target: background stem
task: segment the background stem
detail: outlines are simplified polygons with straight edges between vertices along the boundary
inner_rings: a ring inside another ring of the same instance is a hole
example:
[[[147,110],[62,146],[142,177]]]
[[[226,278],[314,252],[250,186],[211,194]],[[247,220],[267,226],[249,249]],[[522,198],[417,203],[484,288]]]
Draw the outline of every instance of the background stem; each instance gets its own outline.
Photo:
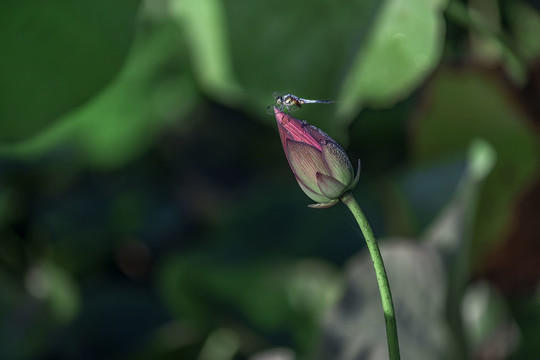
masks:
[[[383,260],[375,237],[367,219],[351,192],[346,192],[341,199],[351,212],[357,221],[366,241],[374,266],[382,303],[385,320],[386,330],[390,360],[396,360],[400,359],[399,347],[397,330],[394,307],[390,288]]]

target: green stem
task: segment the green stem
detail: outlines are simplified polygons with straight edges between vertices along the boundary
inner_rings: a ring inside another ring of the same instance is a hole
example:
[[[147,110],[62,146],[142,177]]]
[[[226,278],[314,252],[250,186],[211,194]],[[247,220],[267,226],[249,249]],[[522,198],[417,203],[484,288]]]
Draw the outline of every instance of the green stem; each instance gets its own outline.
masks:
[[[351,192],[347,192],[342,196],[341,200],[349,209],[357,221],[366,241],[374,266],[380,293],[385,320],[386,330],[390,360],[399,360],[400,356],[397,330],[395,314],[390,287],[383,260],[375,237],[367,219]]]

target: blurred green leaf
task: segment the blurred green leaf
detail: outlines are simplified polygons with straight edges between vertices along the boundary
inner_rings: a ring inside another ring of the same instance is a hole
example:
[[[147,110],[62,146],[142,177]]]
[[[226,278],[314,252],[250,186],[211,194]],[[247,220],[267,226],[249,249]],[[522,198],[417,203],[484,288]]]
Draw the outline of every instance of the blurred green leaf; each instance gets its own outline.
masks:
[[[520,347],[515,357],[517,359],[535,359],[538,355],[538,340],[540,337],[540,291],[538,288],[528,296],[516,299],[511,302],[512,311],[516,318],[521,331]]]
[[[228,43],[228,31],[223,2],[216,0],[186,0],[170,2],[171,10],[173,15],[183,27],[185,36],[189,47],[192,65],[203,90],[209,94],[230,104],[237,102],[242,94],[239,86],[232,71],[232,60]]]
[[[482,139],[475,139],[471,144],[469,151],[469,169],[471,180],[474,182],[478,182],[484,180],[492,170],[496,162],[496,154],[494,148],[489,143]]]
[[[446,70],[437,74],[428,90],[432,101],[417,118],[413,143],[413,153],[417,163],[428,164],[443,158],[453,157],[464,151],[474,138],[483,138],[489,142],[497,154],[497,162],[480,193],[474,232],[475,242],[473,249],[473,259],[485,256],[503,235],[509,223],[513,205],[523,190],[533,179],[540,167],[540,141],[528,124],[529,121],[502,88],[500,83],[481,73],[469,71],[461,72]]]
[[[39,1],[25,0],[7,2],[0,13],[0,41],[2,54],[0,62],[0,141],[13,141],[23,139],[40,131],[69,111],[89,100],[108,83],[122,66],[132,41],[139,0],[123,0],[111,2],[106,0],[91,1],[75,0],[65,0]]]
[[[478,209],[478,199],[485,184],[485,180],[492,170],[495,162],[495,153],[490,144],[483,140],[475,139],[471,142],[467,156],[467,166],[461,178],[453,198],[426,231],[423,237],[424,242],[436,248],[444,261],[446,273],[446,304],[445,315],[453,337],[453,346],[448,350],[452,358],[468,358],[470,354],[469,340],[466,333],[462,315],[462,302],[471,274],[471,251],[474,225],[476,219],[475,215]]]
[[[473,350],[474,358],[490,358],[497,357],[503,359],[507,359],[514,351],[518,342],[519,336],[519,331],[515,322],[511,316],[508,305],[503,296],[492,288],[487,283],[481,282],[470,285],[463,299],[462,307],[465,329],[470,344]]]
[[[327,0],[315,0],[308,3],[284,0],[271,0],[253,1],[233,0],[224,2],[231,52],[233,71],[239,84],[245,89],[246,97],[243,106],[259,118],[268,119],[264,109],[275,101],[270,94],[275,91],[291,93],[307,98],[334,99],[344,75],[343,70],[350,62],[351,54],[357,52],[362,45],[370,25],[371,18],[377,13],[381,0],[356,0],[348,2],[346,8],[331,3]],[[310,109],[306,107],[301,116],[315,122],[328,120],[335,106],[315,106]],[[339,127],[336,122],[327,121],[326,131],[332,132],[331,127]]]
[[[97,280],[85,282],[83,290],[85,297],[79,316],[65,328],[61,338],[53,338],[55,345],[62,349],[58,353],[70,358],[115,359],[130,359],[136,356],[130,356],[146,349],[147,344],[153,342],[152,333],[171,320],[170,316],[163,307],[160,300],[154,294],[138,284],[123,281],[122,279],[102,277]],[[67,349],[65,343],[70,344]]]
[[[394,221],[399,213],[402,218],[401,221],[406,229],[412,227],[414,234],[419,234],[436,219],[440,212],[455,196],[457,186],[465,170],[465,160],[461,158],[456,160],[443,162],[435,164],[430,164],[420,167],[413,167],[407,170],[402,177],[401,176],[396,184],[395,192],[388,200],[388,213],[387,217]],[[401,205],[401,209],[398,213],[398,211]]]
[[[527,62],[533,62],[540,57],[540,42],[537,35],[540,33],[540,13],[530,5],[523,1],[508,1],[505,5],[509,7],[508,16],[509,14],[509,20],[516,39],[516,44]]]
[[[211,333],[206,340],[198,356],[198,360],[230,360],[234,358],[235,353],[237,353],[239,346],[239,339],[237,334],[232,329],[224,328],[218,328]]]
[[[29,270],[26,279],[26,285],[29,293],[39,299],[46,301],[51,308],[52,313],[59,323],[68,323],[76,316],[79,309],[80,299],[78,288],[68,272],[51,262],[44,261]]]
[[[227,266],[204,256],[190,256],[188,257],[175,257],[164,263],[160,277],[160,288],[168,306],[181,318],[196,322],[200,324],[213,325],[214,321],[213,311],[217,310],[218,303],[229,302],[239,310],[248,312],[260,326],[273,329],[289,312],[288,307],[285,303],[283,291],[274,288],[279,283],[269,284],[265,281],[261,281],[265,268],[259,265],[233,266]],[[249,302],[247,308],[240,303],[246,301],[245,295],[254,296],[258,301]],[[189,270],[194,268],[205,269],[196,273]],[[271,297],[264,296],[264,293],[275,295]],[[260,307],[264,307],[265,311],[260,311]],[[242,291],[250,288],[249,292]],[[263,287],[256,290],[254,287]]]
[[[0,324],[0,335],[2,339],[0,350],[0,356],[2,359],[23,360],[31,360],[36,359],[49,344],[51,334],[54,328],[53,321],[51,321],[50,310],[46,304],[29,296],[21,298],[19,302],[10,307],[5,313]]]
[[[21,283],[13,276],[7,276],[2,267],[0,271],[0,286],[2,290],[0,294],[0,336],[0,358],[18,360],[35,359],[42,354],[43,349],[50,346],[56,330],[70,321],[78,314],[80,300],[78,288],[69,273],[51,262],[45,260],[34,264],[27,272]]]
[[[12,212],[12,208],[15,198],[12,189],[7,188],[0,184],[0,229],[5,227],[9,222],[13,216]]]
[[[187,112],[195,103],[196,97],[191,79],[186,72],[185,58],[181,56],[181,42],[178,35],[178,28],[165,22],[139,34],[124,67],[115,80],[103,91],[84,106],[62,117],[56,124],[34,138],[19,143],[0,146],[0,155],[28,159],[38,158],[55,149],[68,147],[82,155],[84,160],[97,167],[108,168],[119,166],[142,152],[151,144],[161,129]]]
[[[398,328],[401,355],[403,359],[429,360],[434,359],[451,359],[449,352],[451,340],[444,317],[445,304],[445,272],[441,257],[433,248],[398,239],[388,239],[380,241],[382,252],[392,290]],[[320,358],[340,360],[349,359],[382,359],[388,357],[387,340],[385,333],[385,325],[376,278],[371,258],[366,251],[350,260],[345,270],[347,282],[346,291],[341,301],[325,316],[323,344]]]
[[[303,260],[287,263],[261,263],[229,265],[206,256],[173,257],[163,264],[159,277],[161,292],[166,303],[180,319],[209,328],[223,325],[228,319],[219,319],[218,313],[224,309],[262,330],[269,333],[287,330],[295,340],[297,347],[304,349],[314,342],[317,334],[317,321],[324,311],[335,302],[341,290],[340,276],[335,269],[324,262],[313,260]]]
[[[295,353],[291,349],[285,348],[273,348],[258,353],[249,358],[249,360],[296,360]]]
[[[445,26],[442,14],[447,2],[446,0],[418,0],[408,1],[390,0],[385,2],[378,14],[365,44],[359,51],[340,91],[338,117],[348,119],[355,116],[360,107],[368,105],[388,105],[402,99],[424,80],[438,63],[443,50]]]

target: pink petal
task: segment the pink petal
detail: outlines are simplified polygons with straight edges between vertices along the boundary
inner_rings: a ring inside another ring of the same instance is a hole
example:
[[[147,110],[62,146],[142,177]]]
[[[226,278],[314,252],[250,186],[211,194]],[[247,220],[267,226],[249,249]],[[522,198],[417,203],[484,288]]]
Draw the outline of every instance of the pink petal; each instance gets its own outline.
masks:
[[[274,107],[275,114],[281,139],[285,150],[285,139],[289,139],[308,144],[320,150],[321,150],[321,144],[312,135],[314,132],[312,128],[316,129],[305,122],[290,116]]]
[[[287,139],[287,147],[286,151],[291,168],[296,176],[308,187],[314,191],[318,188],[316,174],[319,173],[329,174],[330,172],[320,151],[314,147],[305,143]]]

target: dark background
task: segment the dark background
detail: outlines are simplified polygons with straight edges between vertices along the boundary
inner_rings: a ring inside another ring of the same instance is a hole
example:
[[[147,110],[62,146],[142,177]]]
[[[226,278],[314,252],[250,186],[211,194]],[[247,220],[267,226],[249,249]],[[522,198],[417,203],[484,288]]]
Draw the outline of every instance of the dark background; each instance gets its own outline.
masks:
[[[275,90],[308,98],[337,100],[335,105],[309,105],[293,115],[323,129],[345,147],[353,164],[362,159],[362,174],[355,194],[383,247],[396,304],[403,359],[538,359],[540,331],[540,225],[540,135],[540,16],[538,4],[531,1],[458,0],[363,1],[131,0],[29,0],[3,2],[0,11],[0,359],[196,359],[200,360],[385,359],[386,341],[378,291],[361,234],[343,204],[320,211],[306,208],[311,201],[299,189],[285,159],[273,117],[265,112]]]

